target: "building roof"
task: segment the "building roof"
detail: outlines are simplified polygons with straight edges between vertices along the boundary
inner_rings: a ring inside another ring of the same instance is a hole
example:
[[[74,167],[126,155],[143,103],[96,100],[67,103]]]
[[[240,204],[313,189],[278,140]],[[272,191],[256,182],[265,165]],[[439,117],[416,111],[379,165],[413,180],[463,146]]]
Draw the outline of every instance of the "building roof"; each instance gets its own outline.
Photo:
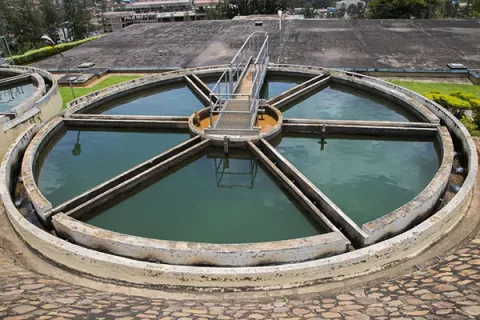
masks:
[[[336,67],[419,68],[446,68],[446,64],[454,62],[463,64],[470,68],[480,68],[480,20],[469,19],[443,20],[349,20],[337,19],[315,20],[288,20],[282,22],[282,31],[278,31],[278,19],[274,20],[263,20],[262,27],[256,27],[254,21],[244,20],[199,21],[140,24],[131,26],[64,52],[65,59],[70,67],[74,67],[85,61],[93,62],[99,67],[189,67],[228,63],[252,31],[263,30],[270,33],[270,62],[275,63],[287,63]],[[63,67],[61,58],[54,56],[33,64],[35,66],[45,68],[59,68]]]

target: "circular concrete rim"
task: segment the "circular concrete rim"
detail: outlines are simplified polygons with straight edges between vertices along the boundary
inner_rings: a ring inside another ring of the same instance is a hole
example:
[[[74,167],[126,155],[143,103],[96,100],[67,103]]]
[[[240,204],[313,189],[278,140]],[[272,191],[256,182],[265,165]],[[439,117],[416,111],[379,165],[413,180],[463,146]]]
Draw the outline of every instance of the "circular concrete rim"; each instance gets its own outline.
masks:
[[[444,149],[442,162],[436,174],[425,188],[413,199],[399,208],[361,226],[353,226],[364,239],[365,244],[371,244],[384,237],[384,233],[396,233],[396,228],[404,229],[415,220],[419,219],[418,211],[428,203],[432,206],[433,196],[439,194],[441,189],[446,183],[445,173],[449,171],[448,167],[451,163],[453,154],[445,153],[445,144],[450,148],[451,142],[440,134],[439,141]],[[184,75],[195,74],[204,75],[217,74],[226,68],[222,66],[212,66],[169,72],[158,75],[154,75],[132,80],[109,88],[103,89],[78,99],[71,103],[76,106],[71,110],[67,111],[67,114],[85,111],[94,108],[101,107],[101,103],[117,99],[127,93],[141,89],[160,86],[182,81]],[[439,119],[429,109],[405,95],[370,83],[361,82],[361,79],[348,85],[367,88],[391,97],[390,99],[402,104],[405,108],[427,122],[439,123]],[[280,66],[273,65],[268,68],[280,73],[303,77],[307,75],[315,75],[324,74],[331,75],[345,82],[345,76],[349,73],[316,67],[294,66]],[[212,140],[213,145],[222,147],[224,142],[221,136],[215,136],[205,135],[193,126],[193,113],[188,119],[190,132]],[[51,205],[40,192],[34,183],[32,194],[38,200],[41,211],[51,209]],[[244,147],[246,142],[258,140],[257,136],[248,137],[246,138],[233,136],[228,140],[232,147]],[[282,126],[278,126],[269,136],[269,140],[274,140],[280,135]],[[208,108],[203,108],[200,112],[208,112]],[[277,109],[277,114],[283,117],[282,113]],[[24,179],[28,182],[33,179]],[[437,191],[432,193],[433,188]],[[360,78],[355,75],[355,79]]]
[[[23,100],[16,106],[6,111],[7,112],[15,113],[17,116],[22,114],[34,107],[37,100],[41,99],[46,92],[46,85],[44,80],[42,76],[35,72],[31,72],[31,70],[27,70],[13,66],[6,68],[0,67],[0,75],[7,75],[12,76],[12,74],[17,76],[27,74],[30,76],[29,83],[34,85],[36,88],[34,92]]]
[[[247,268],[219,268],[172,266],[138,262],[79,247],[61,240],[31,225],[16,209],[9,193],[12,165],[17,162],[29,141],[38,128],[32,127],[19,137],[8,151],[0,169],[0,194],[3,200],[10,220],[19,234],[43,255],[69,268],[102,278],[108,278],[104,269],[109,266],[121,271],[117,280],[145,284],[141,279],[151,280],[152,272],[158,276],[166,276],[162,281],[153,281],[152,285],[186,286],[191,279],[192,285],[199,284],[205,285],[205,280],[219,284],[219,277],[228,286],[235,287],[272,288],[285,288],[314,283],[327,279],[340,279],[368,273],[385,268],[401,260],[416,256],[450,231],[462,217],[464,208],[468,206],[473,185],[478,168],[477,157],[473,143],[466,129],[447,111],[438,105],[409,90],[396,87],[410,96],[426,103],[436,115],[443,120],[459,139],[468,157],[469,167],[467,178],[459,192],[445,207],[417,226],[395,237],[378,244],[336,257],[288,265]],[[396,86],[371,77],[346,73],[395,88]],[[288,285],[279,284],[272,275],[277,273]],[[97,264],[97,268],[90,266],[80,267],[82,261],[87,261],[91,264]],[[357,264],[355,272],[345,273],[353,264]],[[175,275],[189,278],[174,282]],[[258,287],[252,284],[252,275],[258,280]],[[293,66],[287,67],[312,69],[315,67]],[[318,277],[320,271],[325,271],[324,277]],[[375,262],[368,260],[373,256],[377,256]],[[387,250],[392,248],[400,250],[397,252]],[[150,272],[140,272],[140,268]],[[198,277],[203,274],[206,278]]]

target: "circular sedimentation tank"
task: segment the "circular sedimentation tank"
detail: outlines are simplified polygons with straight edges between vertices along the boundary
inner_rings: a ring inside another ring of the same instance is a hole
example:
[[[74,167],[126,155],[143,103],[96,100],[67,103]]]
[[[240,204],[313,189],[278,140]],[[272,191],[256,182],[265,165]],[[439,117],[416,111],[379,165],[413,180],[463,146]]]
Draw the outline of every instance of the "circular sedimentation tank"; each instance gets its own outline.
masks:
[[[2,157],[15,138],[33,123],[40,123],[49,119],[60,111],[62,107],[62,103],[57,83],[50,73],[40,69],[30,67],[3,65],[0,68],[0,124],[2,128],[0,131],[0,154]]]
[[[65,114],[52,119],[40,128],[33,126],[23,133],[9,150],[2,165],[2,197],[14,228],[34,249],[59,265],[98,278],[124,282],[139,286],[185,288],[207,290],[257,290],[293,287],[345,279],[382,270],[421,253],[447,234],[460,221],[469,202],[477,170],[477,153],[468,132],[447,110],[415,93],[375,78],[330,69],[290,65],[270,65],[261,94],[260,110],[254,125],[260,129],[257,135],[244,136],[205,133],[217,116],[208,106],[208,91],[199,89],[199,83],[211,89],[226,66],[190,69],[149,76],[105,89],[73,101]]]

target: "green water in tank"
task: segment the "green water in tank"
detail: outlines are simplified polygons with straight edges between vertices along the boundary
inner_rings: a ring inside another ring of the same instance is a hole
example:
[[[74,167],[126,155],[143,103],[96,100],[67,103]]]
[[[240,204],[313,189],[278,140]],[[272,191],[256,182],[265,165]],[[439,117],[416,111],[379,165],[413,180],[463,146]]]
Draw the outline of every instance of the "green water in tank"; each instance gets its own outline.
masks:
[[[394,210],[410,201],[425,188],[438,170],[440,161],[434,141],[373,140],[348,138],[342,139],[327,139],[325,145],[320,143],[319,139],[296,136],[284,137],[277,149],[325,194],[359,225],[369,222]]]
[[[89,113],[99,113],[109,115],[140,115],[163,116],[188,116],[197,110],[204,108],[204,106],[193,93],[185,84],[179,84],[160,87],[155,89],[148,90],[126,96],[105,104],[100,107],[88,112]]]
[[[118,131],[81,131],[69,130],[55,138],[43,152],[39,161],[37,175],[37,182],[41,191],[54,206],[62,203],[103,182],[180,143],[189,139],[189,135],[185,133],[153,133]]]
[[[83,218],[87,223],[113,231],[139,236],[169,240],[217,243],[244,243],[283,240],[316,235],[325,232],[305,214],[298,209],[254,160],[247,157],[226,160],[208,155],[204,155],[199,158],[156,182],[147,188],[124,200],[110,208],[93,216]]]
[[[361,90],[342,85],[335,84],[331,84],[301,101],[298,101],[282,109],[283,114],[285,118],[305,118],[335,120],[361,120],[384,121],[418,121],[418,119],[407,111],[402,107],[378,96],[373,95]]]

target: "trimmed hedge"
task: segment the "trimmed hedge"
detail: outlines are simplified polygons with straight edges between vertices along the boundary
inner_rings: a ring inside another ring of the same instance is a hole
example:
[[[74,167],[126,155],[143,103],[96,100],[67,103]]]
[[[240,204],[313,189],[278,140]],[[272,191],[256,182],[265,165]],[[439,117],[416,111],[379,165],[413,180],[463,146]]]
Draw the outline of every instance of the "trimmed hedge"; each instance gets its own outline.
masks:
[[[450,110],[460,110],[471,109],[472,107],[469,101],[466,101],[458,97],[450,95],[433,93],[428,93],[424,95],[429,99],[430,99],[436,102],[446,108]]]
[[[473,109],[480,109],[480,99],[473,99],[469,101]]]
[[[34,61],[37,61],[57,54],[56,50],[55,50],[50,46],[46,46],[41,48],[33,50],[28,51],[21,55],[12,56],[12,59],[15,65],[24,65]],[[85,43],[89,41],[97,39],[104,35],[100,35],[72,42],[59,44],[55,46],[60,52],[62,52],[70,49]]]
[[[449,95],[441,93],[437,91],[432,91],[424,94],[427,98],[436,102],[449,110],[456,115],[471,134],[476,136],[480,136],[479,126],[480,122],[480,100],[473,94],[462,91],[452,91]],[[463,110],[473,110],[473,118],[464,114]]]
[[[475,100],[476,98],[476,96],[470,93],[461,91],[453,91],[455,92],[451,92],[450,95],[461,99],[466,101],[471,102],[471,100]]]
[[[460,120],[461,122],[470,133],[477,131],[478,127],[478,125],[471,119],[465,116],[461,116],[463,117]]]

